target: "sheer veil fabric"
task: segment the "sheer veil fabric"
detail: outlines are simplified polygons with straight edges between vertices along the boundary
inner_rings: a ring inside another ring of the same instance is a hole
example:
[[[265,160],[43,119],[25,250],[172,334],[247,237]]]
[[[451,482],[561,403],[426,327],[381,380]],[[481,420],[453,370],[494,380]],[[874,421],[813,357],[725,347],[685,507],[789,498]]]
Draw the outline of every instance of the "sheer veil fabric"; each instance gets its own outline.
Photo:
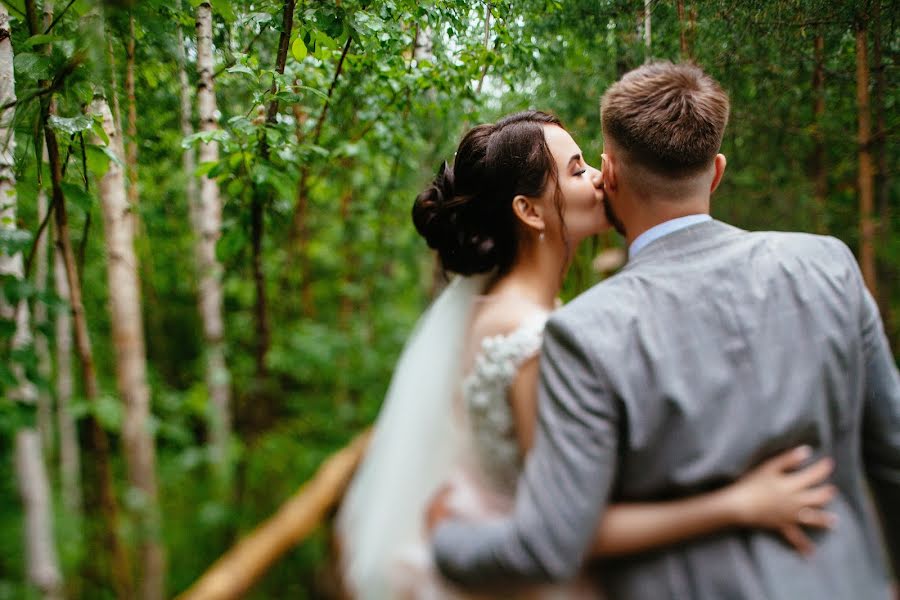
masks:
[[[441,484],[445,483],[461,457],[463,440],[462,423],[454,408],[454,398],[459,391],[465,339],[475,300],[483,291],[488,279],[487,275],[455,278],[424,313],[402,352],[376,423],[370,446],[348,490],[337,518],[336,527],[341,546],[343,576],[348,590],[355,598],[365,600],[385,600],[397,597],[391,580],[395,562],[404,549],[423,539],[425,506]]]

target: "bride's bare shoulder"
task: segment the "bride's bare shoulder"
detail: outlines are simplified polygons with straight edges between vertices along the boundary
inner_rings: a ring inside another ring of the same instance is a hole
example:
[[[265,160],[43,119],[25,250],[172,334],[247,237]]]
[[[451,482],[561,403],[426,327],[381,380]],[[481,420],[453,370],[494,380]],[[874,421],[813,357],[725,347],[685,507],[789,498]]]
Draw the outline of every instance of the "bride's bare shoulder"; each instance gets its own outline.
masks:
[[[471,323],[470,332],[472,340],[478,340],[486,337],[509,334],[517,330],[529,319],[540,313],[546,312],[544,309],[530,301],[513,297],[503,297],[505,298],[488,299],[477,306]]]

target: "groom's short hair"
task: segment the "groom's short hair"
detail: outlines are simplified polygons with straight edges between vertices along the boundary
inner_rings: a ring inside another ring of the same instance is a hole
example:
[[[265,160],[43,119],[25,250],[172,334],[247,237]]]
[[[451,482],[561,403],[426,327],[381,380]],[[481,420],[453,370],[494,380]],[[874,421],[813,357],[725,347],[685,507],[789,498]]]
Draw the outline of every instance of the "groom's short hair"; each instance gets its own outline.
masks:
[[[720,148],[730,109],[728,95],[715,80],[696,65],[686,63],[655,62],[646,64],[627,73],[604,93],[601,102],[601,118],[604,135],[611,138],[627,154],[627,158],[661,175],[676,177],[690,176],[708,167],[714,159]]]

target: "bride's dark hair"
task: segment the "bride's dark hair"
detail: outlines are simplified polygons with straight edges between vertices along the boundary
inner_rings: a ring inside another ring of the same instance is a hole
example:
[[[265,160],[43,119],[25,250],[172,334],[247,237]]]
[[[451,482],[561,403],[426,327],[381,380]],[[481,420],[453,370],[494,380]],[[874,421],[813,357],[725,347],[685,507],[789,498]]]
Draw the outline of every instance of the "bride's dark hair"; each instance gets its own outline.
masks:
[[[457,150],[453,166],[442,163],[433,181],[416,198],[412,211],[413,222],[418,232],[438,253],[444,270],[466,275],[496,271],[502,275],[511,268],[517,254],[520,240],[518,223],[512,207],[512,200],[516,195],[541,196],[549,183],[557,186],[554,201],[562,225],[562,214],[555,163],[546,141],[543,129],[546,125],[563,126],[557,117],[540,111],[525,111],[508,116],[493,124],[477,125],[464,136]]]

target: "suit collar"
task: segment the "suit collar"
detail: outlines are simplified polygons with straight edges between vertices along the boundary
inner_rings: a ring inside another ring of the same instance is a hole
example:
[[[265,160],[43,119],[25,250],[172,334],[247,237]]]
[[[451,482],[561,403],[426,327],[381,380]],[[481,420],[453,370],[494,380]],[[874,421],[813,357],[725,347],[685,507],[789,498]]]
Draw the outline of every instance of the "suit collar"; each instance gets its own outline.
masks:
[[[718,244],[725,238],[744,233],[743,230],[717,220],[713,219],[690,225],[653,241],[645,247],[624,266],[623,270],[630,269],[637,265],[664,258],[677,256],[709,248]]]

